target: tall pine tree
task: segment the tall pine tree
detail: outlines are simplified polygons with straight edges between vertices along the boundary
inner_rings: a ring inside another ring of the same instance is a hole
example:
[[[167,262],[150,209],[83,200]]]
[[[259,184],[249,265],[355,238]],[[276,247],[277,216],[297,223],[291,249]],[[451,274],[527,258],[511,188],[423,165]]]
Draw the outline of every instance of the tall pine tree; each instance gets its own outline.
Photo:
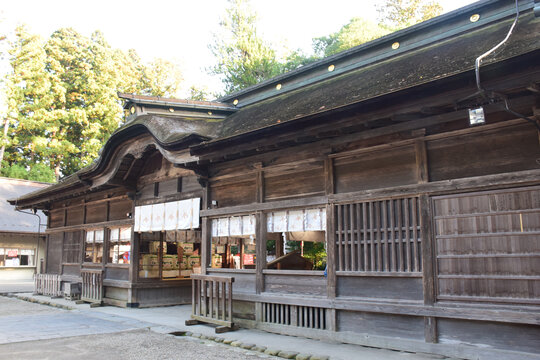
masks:
[[[237,91],[282,73],[282,66],[276,58],[276,51],[257,34],[256,23],[257,18],[256,14],[251,8],[248,0],[229,0],[229,6],[226,11],[226,16],[220,21],[221,31],[215,35],[214,43],[209,47],[217,60],[217,65],[210,70],[213,75],[221,75],[227,93]]]
[[[3,174],[17,173],[20,178],[21,168],[26,170],[29,176],[43,173],[43,169],[31,171],[34,164],[43,164],[54,170],[57,178],[63,175],[68,175],[91,163],[98,156],[98,152],[110,135],[123,121],[122,109],[117,95],[117,91],[157,96],[175,96],[182,78],[177,66],[173,63],[158,59],[148,64],[143,64],[133,49],[127,53],[110,47],[101,32],[95,32],[89,39],[72,29],[58,29],[45,41],[30,33],[23,27],[18,27],[10,52],[12,71],[7,78],[8,118],[8,129],[4,140],[6,152],[4,164],[8,168],[16,165],[16,170],[4,169]]]

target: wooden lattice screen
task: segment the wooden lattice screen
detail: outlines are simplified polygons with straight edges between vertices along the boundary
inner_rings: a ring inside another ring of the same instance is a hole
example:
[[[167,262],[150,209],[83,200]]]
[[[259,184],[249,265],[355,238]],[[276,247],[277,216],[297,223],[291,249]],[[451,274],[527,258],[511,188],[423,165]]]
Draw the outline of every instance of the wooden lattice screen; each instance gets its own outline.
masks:
[[[191,274],[192,284],[192,309],[191,320],[186,320],[186,325],[194,325],[200,322],[215,324],[220,326],[215,329],[216,333],[224,332],[234,328],[233,317],[233,297],[232,299],[233,289],[234,277],[203,275],[199,275]]]
[[[269,323],[301,327],[322,330],[327,329],[326,309],[324,308],[304,306],[273,303],[262,303],[262,309],[263,321]]]
[[[103,270],[85,269],[81,269],[82,286],[81,293],[81,300],[92,303],[101,303],[103,299]]]
[[[408,197],[406,198],[392,199],[335,205],[336,255],[336,271],[375,272],[421,272],[421,239],[418,197]]]

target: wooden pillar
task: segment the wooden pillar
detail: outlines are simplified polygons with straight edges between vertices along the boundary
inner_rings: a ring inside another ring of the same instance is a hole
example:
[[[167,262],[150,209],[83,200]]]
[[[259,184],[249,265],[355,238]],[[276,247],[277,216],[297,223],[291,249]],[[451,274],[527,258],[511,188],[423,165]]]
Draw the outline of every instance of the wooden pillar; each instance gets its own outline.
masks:
[[[280,233],[277,240],[275,240],[275,244],[276,258],[280,257],[284,255],[283,242],[281,235]],[[282,264],[278,263],[278,267]]]
[[[335,267],[336,262],[335,253],[334,205],[332,204],[327,204],[326,209],[326,230],[325,239],[327,246],[327,296],[330,298],[336,298],[336,284],[337,280],[336,276]],[[332,158],[327,157],[324,161],[325,191],[326,195],[334,194],[335,190],[334,177],[334,166]],[[335,316],[335,312],[328,311],[329,315],[332,314]],[[330,320],[330,324],[332,324],[332,320]]]
[[[139,257],[139,236],[135,232],[134,224],[135,224],[133,220],[131,231],[131,252],[130,256],[129,277],[129,282],[133,283],[137,282],[138,277]],[[132,219],[134,219],[135,215],[135,210],[136,202],[137,201],[133,200],[131,209]],[[128,292],[128,302],[133,303],[133,300],[131,288]],[[86,204],[85,207],[86,210]]]
[[[263,270],[266,269],[266,240],[267,224],[266,215],[263,211],[256,212],[256,293],[259,294],[264,291],[264,277]]]
[[[434,245],[432,219],[432,215],[431,200],[428,195],[422,194],[419,199],[420,205],[420,222],[422,238],[422,260],[424,305],[431,306],[436,302],[435,286]],[[436,343],[437,341],[437,331],[436,318],[432,317],[424,317],[425,327],[425,342]]]
[[[202,217],[201,228],[201,274],[206,274],[211,260],[211,231],[212,233],[211,224],[211,220],[207,217]]]
[[[203,217],[201,220],[201,274],[207,274],[207,269],[210,264],[211,258],[211,235],[212,237],[211,220],[207,217]],[[210,208],[210,194],[209,183],[210,182],[206,181],[203,188],[202,205],[202,209],[206,210]]]
[[[335,253],[335,249],[334,208],[334,204],[326,204],[326,233],[327,255],[327,294],[328,298],[336,298],[337,282],[335,267],[336,262]]]

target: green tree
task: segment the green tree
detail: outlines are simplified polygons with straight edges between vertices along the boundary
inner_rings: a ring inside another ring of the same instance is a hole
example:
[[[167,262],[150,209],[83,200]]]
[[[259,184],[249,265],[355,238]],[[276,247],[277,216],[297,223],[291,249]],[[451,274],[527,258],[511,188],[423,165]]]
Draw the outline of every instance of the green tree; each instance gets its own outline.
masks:
[[[98,152],[110,135],[122,121],[122,111],[117,91],[157,96],[174,96],[181,82],[181,75],[176,64],[158,59],[149,64],[143,64],[133,49],[126,53],[110,47],[101,32],[94,32],[90,38],[81,35],[72,29],[58,29],[45,41],[30,33],[23,27],[18,27],[10,51],[12,71],[7,78],[8,117],[3,129],[6,134],[2,138],[6,151],[4,158],[10,166],[16,163],[28,171],[32,171],[34,164],[39,163],[54,169],[57,177],[70,174],[89,164],[98,156]]]
[[[46,54],[43,48],[43,40],[37,36],[30,34],[25,27],[21,26],[15,30],[15,39],[9,51],[11,58],[10,64],[12,71],[6,80],[7,114],[4,130],[5,134],[4,143],[6,147],[6,152],[3,157],[9,164],[18,163],[23,169],[30,162],[37,161],[35,151],[35,136],[39,134],[40,123],[48,108],[52,107],[53,98],[50,92],[51,85],[46,68]]]
[[[24,166],[18,164],[14,164],[8,165],[10,164],[5,163],[1,170],[0,174],[5,177],[12,178],[23,179],[27,179],[28,175],[28,171],[27,170]]]
[[[181,72],[179,69],[178,65],[170,61],[159,58],[157,58],[142,68],[142,87],[139,92],[146,95],[165,97],[175,97],[183,80]]]
[[[313,39],[313,48],[316,54],[321,57],[329,56],[383,36],[391,32],[391,29],[383,25],[361,18],[353,18],[349,23],[345,25],[338,31],[329,35]]]
[[[32,166],[29,170],[27,174],[27,179],[34,181],[47,182],[51,183],[55,181],[55,174],[53,170],[48,166],[42,163],[37,163]]]
[[[443,10],[442,6],[437,1],[415,0],[385,0],[382,4],[377,6],[377,10],[379,14],[379,22],[387,26],[398,30],[432,18],[441,14]]]
[[[207,87],[201,87],[194,85],[192,85],[189,90],[189,94],[188,98],[191,100],[202,101],[208,101],[215,97],[210,92]]]
[[[237,91],[275,76],[282,72],[282,65],[276,58],[276,51],[257,34],[256,25],[257,14],[250,8],[249,0],[229,0],[229,6],[226,11],[226,16],[220,21],[221,31],[214,36],[214,43],[210,45],[210,49],[217,60],[217,64],[209,71],[213,74],[221,76],[227,93]]]

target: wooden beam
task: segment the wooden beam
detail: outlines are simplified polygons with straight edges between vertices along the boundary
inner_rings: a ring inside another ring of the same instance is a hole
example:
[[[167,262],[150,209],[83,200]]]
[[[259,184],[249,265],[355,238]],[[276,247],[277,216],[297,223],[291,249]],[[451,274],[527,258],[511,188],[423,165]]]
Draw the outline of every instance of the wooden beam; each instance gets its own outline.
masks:
[[[382,198],[402,197],[409,195],[415,195],[420,193],[432,195],[453,194],[465,191],[482,190],[488,190],[513,186],[523,186],[540,184],[540,169],[530,170],[499,174],[479,176],[459,179],[438,181],[421,184],[414,184],[387,188],[367,190],[329,195],[328,200],[333,203],[370,200]]]
[[[72,231],[85,229],[90,228],[95,228],[113,226],[132,225],[134,220],[132,219],[124,219],[126,220],[105,221],[107,222],[91,223],[74,225],[58,227],[54,228],[48,228],[44,233],[50,234],[54,233]]]
[[[213,217],[244,213],[247,214],[252,213],[255,211],[265,211],[289,208],[300,208],[319,205],[325,205],[328,201],[328,196],[313,196],[315,197],[300,198],[288,200],[283,200],[261,203],[256,203],[234,206],[214,209],[202,210],[201,212],[201,216],[211,216]]]

